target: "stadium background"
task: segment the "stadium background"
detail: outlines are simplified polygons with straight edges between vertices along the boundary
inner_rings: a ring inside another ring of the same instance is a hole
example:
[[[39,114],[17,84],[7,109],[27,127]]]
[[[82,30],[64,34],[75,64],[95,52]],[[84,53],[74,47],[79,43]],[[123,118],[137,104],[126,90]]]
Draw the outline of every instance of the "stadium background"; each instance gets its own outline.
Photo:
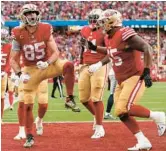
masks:
[[[99,2],[69,2],[62,1],[56,2],[52,1],[38,2],[32,2],[31,3],[37,4],[41,11],[42,21],[50,22],[54,28],[54,34],[55,40],[61,53],[61,57],[71,60],[77,65],[79,53],[80,53],[80,36],[77,30],[81,28],[79,25],[85,25],[88,23],[86,19],[87,14],[94,8],[99,8],[103,9],[111,8],[116,9],[122,13],[124,20],[123,24],[126,26],[132,26],[146,41],[150,43],[153,48],[153,59],[157,68],[157,73],[154,79],[156,81],[152,88],[146,90],[144,97],[141,99],[140,103],[153,110],[166,111],[166,93],[165,95],[166,85],[165,81],[166,79],[166,2],[162,1],[162,2],[149,1],[141,2],[132,1],[128,2],[119,1]],[[81,113],[74,113],[71,111],[64,108],[64,100],[59,98],[55,99],[51,98],[52,82],[49,85],[49,107],[44,120],[45,122],[54,123],[63,122],[71,126],[76,130],[77,127],[88,126],[87,130],[84,133],[90,138],[91,129],[93,118],[87,110],[79,103],[78,96],[78,87],[76,83],[75,88],[75,92],[76,100],[82,111]],[[8,123],[18,122],[17,117],[17,102],[14,106],[14,111],[6,110],[4,114],[4,122],[7,122],[2,127],[2,147],[4,151],[9,150],[13,151],[12,144],[16,145],[16,150],[21,150],[20,143],[15,144],[12,139],[17,131],[17,125],[7,124]],[[15,2],[1,1],[1,10],[3,25],[10,30],[15,26],[19,24],[18,17],[19,12],[22,5],[29,2],[13,1]],[[106,144],[107,148],[103,150],[112,149],[112,151],[117,150],[116,147],[120,148],[118,151],[124,151],[125,143],[121,145],[115,143],[114,148],[112,148],[110,141],[112,136],[109,136],[99,144],[99,148],[95,148],[95,144],[89,144],[90,139],[84,141],[92,148],[90,150],[102,150],[102,145]],[[165,139],[161,141],[155,136],[151,135],[151,131],[148,129],[147,135],[150,135],[153,144],[157,146],[153,151],[165,151],[166,147],[160,144],[165,141]],[[112,135],[115,133],[116,125],[116,121],[111,121],[113,128],[111,128],[111,124],[105,122],[106,131]],[[147,131],[146,126],[149,124],[153,131],[155,131],[155,125],[150,122],[145,122],[140,124],[143,125],[143,130]],[[57,129],[62,132],[59,137],[65,132],[69,133],[75,130],[66,130],[64,125],[60,125],[62,129]],[[104,98],[104,103],[106,107],[106,102],[109,95],[109,92],[106,87]],[[78,121],[86,124],[81,126],[78,122],[76,127],[68,123]],[[68,149],[61,145],[58,151],[67,151]],[[34,112],[37,116],[37,104],[35,104]],[[9,134],[5,133],[12,128],[14,130]],[[122,131],[124,131],[124,127],[122,125],[118,125]],[[52,125],[52,132],[57,125]],[[45,128],[48,132],[46,128],[50,129],[49,125],[48,123]],[[121,134],[117,133],[118,136],[119,142]],[[131,143],[126,145],[133,144],[134,140],[131,139]],[[85,146],[83,151],[89,151]],[[54,96],[60,96],[57,92]],[[62,141],[61,139],[65,140],[63,137],[58,139]],[[90,121],[90,123],[85,123],[85,121]],[[46,142],[46,133],[44,136]],[[77,148],[71,147],[73,150]],[[72,136],[75,137],[75,132]],[[38,143],[37,146],[42,144]],[[5,102],[8,102],[7,98]]]

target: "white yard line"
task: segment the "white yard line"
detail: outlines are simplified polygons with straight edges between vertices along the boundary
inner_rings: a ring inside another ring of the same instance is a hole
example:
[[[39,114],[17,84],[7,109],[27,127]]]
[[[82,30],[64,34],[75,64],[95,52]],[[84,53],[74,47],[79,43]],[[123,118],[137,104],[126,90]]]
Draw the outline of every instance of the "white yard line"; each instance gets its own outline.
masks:
[[[93,123],[93,121],[63,121],[53,122],[49,121],[51,122],[47,121],[49,122],[44,122],[42,123],[49,124],[80,124]],[[103,123],[119,123],[122,121],[116,120],[111,120],[107,121],[103,121]],[[136,120],[139,122],[152,122],[152,120]],[[2,122],[5,124],[18,124],[18,122]],[[12,119],[15,120],[17,119]]]

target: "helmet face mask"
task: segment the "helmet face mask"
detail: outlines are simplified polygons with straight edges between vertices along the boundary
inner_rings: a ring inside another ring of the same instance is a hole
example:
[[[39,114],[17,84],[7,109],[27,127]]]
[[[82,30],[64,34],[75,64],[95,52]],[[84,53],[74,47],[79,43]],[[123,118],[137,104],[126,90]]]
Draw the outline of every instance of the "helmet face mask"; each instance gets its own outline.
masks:
[[[25,4],[21,10],[20,16],[21,20],[25,25],[32,26],[36,26],[40,20],[40,14],[39,10],[38,10],[36,5],[32,4],[26,4],[26,6]]]
[[[113,29],[117,27],[121,27],[122,25],[122,14],[121,16],[120,12],[117,11],[112,9],[108,9],[104,11],[101,15],[98,21],[101,27],[102,25],[106,33],[110,33]]]
[[[1,29],[1,45],[8,43],[10,38],[9,33],[10,32],[6,29]]]
[[[90,26],[92,29],[97,28],[99,28],[100,27],[98,23],[98,20],[102,12],[102,10],[100,9],[94,9],[89,13],[88,18]]]

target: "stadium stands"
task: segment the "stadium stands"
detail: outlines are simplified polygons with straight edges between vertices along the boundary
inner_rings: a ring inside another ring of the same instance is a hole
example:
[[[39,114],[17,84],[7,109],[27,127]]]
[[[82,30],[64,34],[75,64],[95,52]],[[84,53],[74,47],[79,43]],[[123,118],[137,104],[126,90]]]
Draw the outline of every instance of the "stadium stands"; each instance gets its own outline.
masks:
[[[91,9],[96,8],[106,9],[110,8],[119,10],[123,15],[124,20],[125,19],[133,19],[131,20],[140,19],[140,20],[144,19],[151,20],[149,19],[156,20],[157,18],[157,12],[156,14],[158,7],[161,11],[160,18],[162,19],[166,19],[166,2],[162,1],[163,2],[157,1],[132,1],[128,2],[120,1],[108,1],[104,2],[104,1],[95,2],[87,1],[89,2],[83,1],[79,2],[71,1],[66,1],[68,2],[62,1],[55,1],[57,2],[51,1],[43,1],[45,2],[39,1],[35,1],[31,3],[33,3],[39,6],[39,8],[43,8],[41,10],[42,19],[45,20],[50,20],[61,19],[65,20],[74,19],[86,19],[86,15]],[[2,1],[2,15],[4,16],[5,20],[16,20],[19,14],[22,5],[26,3],[30,3],[27,1],[15,1],[17,2],[11,1]]]

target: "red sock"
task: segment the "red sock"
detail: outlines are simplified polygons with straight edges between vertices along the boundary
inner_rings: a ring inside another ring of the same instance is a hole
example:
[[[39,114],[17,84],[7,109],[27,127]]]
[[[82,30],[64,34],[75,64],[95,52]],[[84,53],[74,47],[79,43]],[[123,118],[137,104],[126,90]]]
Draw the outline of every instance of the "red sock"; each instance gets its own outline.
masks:
[[[94,104],[91,100],[82,104],[91,112],[91,114],[95,115],[95,109]]]
[[[136,121],[133,117],[129,116],[129,118],[127,120],[123,121],[122,121],[130,131],[134,134],[138,133],[140,130],[138,125]]]
[[[48,106],[48,104],[38,104],[38,116],[39,118],[43,118],[47,110]]]
[[[4,98],[1,98],[1,119],[3,117],[4,105]]]
[[[138,105],[134,105],[132,106],[131,107],[129,113],[130,116],[133,116],[145,118],[149,118],[150,116],[150,110],[142,106]]]
[[[24,104],[24,109],[25,113],[24,111],[25,115],[25,124],[26,134],[32,134],[33,126],[34,119],[33,118],[33,111],[32,113],[33,108],[33,104]]]
[[[74,73],[74,66],[72,62],[69,62],[65,63],[65,64],[63,68],[64,82],[66,87],[66,91],[68,96],[71,95],[73,95],[73,91],[75,78]]]
[[[24,102],[19,102],[18,107],[17,113],[18,115],[19,124],[20,126],[24,126],[25,125],[24,120]]]
[[[9,91],[8,94],[9,92],[9,101],[11,107],[13,104],[13,99],[14,101],[13,96],[13,92]]]
[[[100,102],[94,102],[95,112],[96,124],[98,125],[102,125],[103,115],[104,110],[104,106],[102,101],[98,101]]]

